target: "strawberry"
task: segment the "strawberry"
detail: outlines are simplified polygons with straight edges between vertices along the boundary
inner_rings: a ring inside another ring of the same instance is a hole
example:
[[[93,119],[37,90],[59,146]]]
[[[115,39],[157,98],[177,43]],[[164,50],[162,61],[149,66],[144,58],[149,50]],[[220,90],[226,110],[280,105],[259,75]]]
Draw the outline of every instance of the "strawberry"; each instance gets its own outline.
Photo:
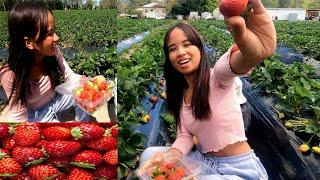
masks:
[[[67,140],[71,139],[71,133],[69,129],[64,127],[58,126],[51,126],[53,127],[49,127],[43,130],[43,136],[48,140]]]
[[[159,175],[155,177],[154,176],[153,180],[166,180],[166,176],[164,175]]]
[[[14,135],[12,137],[19,146],[30,146],[34,144],[38,141],[40,140],[40,131],[35,128],[32,126],[27,126],[24,128],[18,126],[16,130]]]
[[[179,174],[183,177],[185,176],[186,172],[185,168],[184,168],[180,166],[181,167],[177,167],[175,170],[175,172]]]
[[[53,180],[66,180],[68,176],[68,175],[64,173],[61,173],[57,176],[59,177],[57,177]]]
[[[117,149],[112,149],[114,150],[111,150],[107,152],[103,155],[103,160],[107,163],[113,165],[117,165],[118,163],[118,153]]]
[[[31,180],[31,177],[26,173],[28,172],[23,172],[11,178],[10,180]]]
[[[18,174],[22,171],[22,167],[21,166],[17,161],[12,158],[8,158],[0,160],[0,176],[3,175],[10,176],[14,176]]]
[[[102,163],[102,156],[99,152],[91,150],[84,150],[84,151],[77,153],[72,159],[73,162],[69,163],[75,165],[79,167],[88,168],[94,168]]]
[[[46,160],[46,164],[48,164],[52,165],[56,167],[68,167],[69,165],[69,161],[70,163],[71,157],[69,156],[65,156],[63,157],[50,157]]]
[[[102,137],[105,132],[104,128],[103,128],[96,124],[89,124],[85,123],[87,124],[80,124],[79,126],[72,128],[71,133],[73,137],[77,140],[79,139],[84,140],[90,140],[97,139],[101,137]]]
[[[39,164],[41,165],[36,165],[29,168],[28,170],[28,174],[33,180],[37,180],[52,179],[58,176],[59,174],[59,170],[54,167],[50,165],[43,165]]]
[[[20,124],[16,127],[15,131],[23,130],[24,129],[28,129],[34,131],[36,131],[40,133],[41,132],[41,128],[40,123],[35,123],[25,122]]]
[[[117,125],[115,125],[111,127],[110,130],[112,137],[113,137],[117,138],[118,136],[118,134],[119,130]]]
[[[23,165],[29,166],[27,165],[33,165],[41,163],[44,159],[44,154],[39,148],[29,147],[17,147],[13,149],[12,153],[12,157],[18,162]]]
[[[117,148],[117,139],[111,136],[105,136],[101,138],[96,140],[89,141],[87,144],[88,147],[93,149],[101,151],[105,151],[115,149]]]
[[[0,123],[0,138],[1,138],[5,137],[9,135],[9,128],[7,123]]]
[[[78,168],[73,168],[75,169],[72,169],[67,178],[67,180],[94,180],[94,178],[93,174],[92,174],[88,171]]]
[[[117,166],[105,165],[101,165],[103,166],[100,166],[96,169],[94,173],[95,173],[95,177],[100,178],[112,179],[117,177]]]
[[[248,0],[221,0],[219,5],[219,9],[221,13],[225,16],[230,17],[234,16],[238,16],[245,11],[246,8],[248,3]]]
[[[181,180],[182,178],[182,177],[179,173],[175,172],[173,172],[168,176],[167,180]]]
[[[17,145],[16,141],[12,138],[7,138],[2,141],[2,146],[4,149],[11,150],[15,147],[17,146]]]
[[[80,149],[81,146],[79,142],[67,141],[56,140],[54,141],[50,141],[43,144],[43,147],[47,153],[51,156],[56,157],[60,157],[67,156],[73,154]]]

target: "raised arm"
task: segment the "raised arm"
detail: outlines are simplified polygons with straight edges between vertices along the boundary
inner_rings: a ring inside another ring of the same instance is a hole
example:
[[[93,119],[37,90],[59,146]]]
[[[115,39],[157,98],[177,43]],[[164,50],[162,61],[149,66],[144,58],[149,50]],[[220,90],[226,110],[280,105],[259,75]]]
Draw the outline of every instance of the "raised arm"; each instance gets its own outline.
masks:
[[[236,51],[231,55],[230,62],[231,69],[238,74],[245,74],[253,67],[258,63],[269,56],[273,54],[276,48],[276,32],[272,20],[267,13],[263,5],[260,0],[250,0],[253,8],[249,14],[246,22],[241,16],[225,17],[225,23],[228,29],[232,35],[234,40],[240,51]]]

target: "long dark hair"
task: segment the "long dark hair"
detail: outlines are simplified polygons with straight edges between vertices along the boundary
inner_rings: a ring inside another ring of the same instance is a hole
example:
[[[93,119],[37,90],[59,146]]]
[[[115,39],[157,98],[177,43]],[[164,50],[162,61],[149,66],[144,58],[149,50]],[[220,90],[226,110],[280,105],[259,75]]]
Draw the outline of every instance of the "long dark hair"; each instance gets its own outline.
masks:
[[[167,108],[174,116],[178,125],[180,125],[180,110],[182,106],[183,100],[183,96],[184,90],[188,88],[188,84],[184,76],[173,67],[170,61],[169,56],[168,42],[173,29],[178,28],[182,30],[192,45],[195,45],[200,50],[201,56],[200,63],[198,68],[195,73],[194,85],[191,103],[192,112],[194,117],[200,120],[207,118],[211,115],[211,111],[208,98],[210,91],[210,87],[209,83],[210,77],[210,66],[207,55],[204,50],[203,44],[200,36],[196,29],[189,25],[185,23],[179,23],[171,28],[166,32],[163,48],[165,55],[164,72],[164,76],[166,80],[167,88],[166,92],[167,94]]]
[[[35,38],[39,31],[39,38],[35,41],[38,43],[44,40],[47,36],[48,17],[48,13],[54,14],[46,6],[38,2],[32,2],[28,1],[17,4],[10,12],[8,20],[9,44],[9,55],[7,60],[2,68],[7,67],[14,72],[14,77],[12,86],[12,90],[7,103],[8,104],[12,98],[12,104],[18,103],[19,100],[22,105],[27,105],[27,100],[30,93],[30,76],[34,52],[27,48],[24,41],[24,37]],[[49,76],[52,88],[60,84],[61,80],[61,74],[58,63],[55,56],[50,56],[42,59],[45,69],[45,73]],[[15,93],[15,96],[12,95]]]

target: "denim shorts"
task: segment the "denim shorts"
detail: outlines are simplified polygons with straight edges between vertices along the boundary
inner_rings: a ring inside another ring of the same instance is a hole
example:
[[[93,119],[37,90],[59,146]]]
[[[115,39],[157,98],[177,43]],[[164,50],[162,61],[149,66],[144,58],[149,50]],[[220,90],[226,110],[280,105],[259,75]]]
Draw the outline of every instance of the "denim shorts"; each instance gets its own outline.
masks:
[[[86,121],[89,119],[89,115],[84,111],[76,105],[74,97],[72,95],[68,95],[57,93],[56,92],[56,96],[49,102],[43,106],[39,108],[35,109],[28,108],[28,121],[31,122],[59,122],[59,120],[57,117],[57,113],[60,112],[64,111],[68,109],[73,106],[75,109],[75,120],[78,121]]]
[[[259,159],[255,154],[253,150],[243,154],[235,156],[223,157],[218,157],[211,155],[203,153],[197,150],[191,151],[188,155],[188,157],[194,160],[200,161],[206,167],[202,174],[196,179],[207,180],[263,180],[267,180],[268,176],[266,171]],[[141,165],[153,156],[157,152],[163,152],[167,151],[169,147],[149,147],[142,153],[140,161],[140,165]]]

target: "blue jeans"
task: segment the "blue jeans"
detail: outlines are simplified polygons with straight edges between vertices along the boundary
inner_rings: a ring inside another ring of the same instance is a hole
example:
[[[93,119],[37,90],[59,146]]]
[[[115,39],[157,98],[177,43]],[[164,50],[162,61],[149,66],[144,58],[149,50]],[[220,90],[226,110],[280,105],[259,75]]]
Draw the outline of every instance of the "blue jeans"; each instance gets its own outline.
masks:
[[[240,155],[227,157],[218,157],[211,155],[202,153],[197,150],[190,152],[187,156],[192,159],[202,162],[207,167],[198,179],[205,180],[249,180],[267,180],[268,176],[266,171],[259,159],[252,150],[246,153]],[[140,160],[140,165],[141,165],[153,156],[157,152],[166,152],[170,147],[150,147],[145,149],[142,154]]]
[[[36,109],[28,109],[28,121],[31,122],[59,122],[59,120],[57,117],[57,113],[68,109],[73,106],[74,106],[75,110],[75,120],[78,121],[88,121],[89,119],[89,114],[88,114],[79,107],[76,105],[74,97],[72,95],[68,95],[57,93],[55,97],[49,102],[40,108]]]

